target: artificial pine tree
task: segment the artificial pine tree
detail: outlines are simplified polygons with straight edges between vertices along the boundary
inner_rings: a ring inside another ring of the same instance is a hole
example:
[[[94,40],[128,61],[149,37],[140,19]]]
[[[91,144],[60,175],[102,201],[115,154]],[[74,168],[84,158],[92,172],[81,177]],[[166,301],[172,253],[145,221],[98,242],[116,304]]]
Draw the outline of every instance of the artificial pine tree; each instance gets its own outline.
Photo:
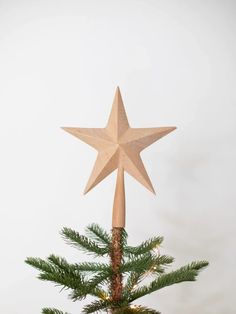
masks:
[[[111,233],[106,232],[98,224],[91,224],[86,229],[86,236],[81,234],[69,228],[63,228],[61,234],[68,244],[97,257],[107,257],[108,262],[87,262],[70,264],[62,257],[51,255],[45,260],[31,257],[26,259],[26,263],[34,267],[40,271],[38,278],[45,281],[50,281],[69,291],[69,298],[73,301],[84,299],[89,295],[93,296],[96,300],[83,307],[83,313],[104,312],[114,314],[127,314],[131,313],[156,314],[160,312],[134,303],[137,299],[167,286],[186,281],[195,281],[200,270],[208,265],[207,261],[193,262],[176,270],[167,272],[167,268],[174,261],[173,257],[160,254],[159,248],[163,241],[162,237],[157,236],[147,240],[136,246],[129,246],[127,242],[128,235],[125,229],[125,207],[124,170],[153,192],[155,192],[140,157],[140,152],[146,147],[175,129],[175,127],[147,128],[130,128],[119,89],[117,88],[110,116],[106,128],[100,129],[76,128],[62,128],[87,143],[98,151],[97,160],[85,190],[85,194],[117,168],[117,180],[114,200]],[[54,308],[43,308],[42,314],[69,314]],[[149,284],[142,284],[142,280],[150,277]]]

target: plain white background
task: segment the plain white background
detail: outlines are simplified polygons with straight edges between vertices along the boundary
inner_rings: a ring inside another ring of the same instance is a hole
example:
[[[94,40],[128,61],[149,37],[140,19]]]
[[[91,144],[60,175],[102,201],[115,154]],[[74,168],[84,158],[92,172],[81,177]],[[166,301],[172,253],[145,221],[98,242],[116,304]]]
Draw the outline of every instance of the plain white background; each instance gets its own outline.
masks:
[[[59,293],[59,289],[36,279],[37,271],[23,263],[26,256],[45,257],[52,253],[67,257],[69,261],[80,261],[88,258],[64,243],[59,234],[61,227],[68,226],[82,232],[88,224],[96,221],[109,231],[111,224],[111,213],[115,181],[115,172],[84,197],[82,193],[97,155],[93,149],[61,130],[59,126],[104,127],[109,114],[116,86],[120,86],[130,123],[134,127],[143,127],[176,125],[178,129],[151,146],[141,154],[158,195],[153,195],[127,175],[126,180],[127,208],[127,230],[130,235],[131,244],[136,244],[149,237],[159,234],[166,238],[161,252],[171,254],[176,258],[175,267],[199,259],[210,260],[210,267],[201,273],[196,283],[185,283],[167,288],[141,299],[141,303],[160,310],[164,314],[235,314],[235,235],[235,161],[236,101],[235,92],[236,64],[235,60],[236,46],[236,1],[191,0],[179,1],[140,0],[116,1],[55,0],[25,1],[0,0],[0,142],[1,148],[0,161],[0,229],[1,257],[0,312],[6,314],[38,314],[43,306],[53,306],[71,313],[81,313],[82,305],[88,302],[72,303],[65,292]]]

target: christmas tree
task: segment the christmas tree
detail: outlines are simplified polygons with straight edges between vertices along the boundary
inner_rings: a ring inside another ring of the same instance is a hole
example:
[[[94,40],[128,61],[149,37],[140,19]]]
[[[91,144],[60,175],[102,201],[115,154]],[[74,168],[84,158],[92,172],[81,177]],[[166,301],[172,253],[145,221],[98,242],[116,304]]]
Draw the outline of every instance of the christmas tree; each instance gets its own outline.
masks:
[[[64,258],[52,254],[46,259],[28,257],[25,262],[40,271],[38,278],[45,281],[49,281],[69,291],[69,298],[73,301],[84,299],[89,295],[95,297],[95,300],[83,308],[83,313],[90,313],[103,312],[115,314],[143,313],[155,314],[159,311],[136,304],[136,300],[146,295],[168,286],[185,281],[195,281],[199,271],[208,265],[208,261],[199,261],[188,264],[176,270],[166,271],[175,258],[167,255],[161,255],[159,249],[163,241],[162,237],[158,236],[144,241],[138,246],[128,246],[128,235],[125,229],[125,204],[124,171],[131,175],[152,192],[154,192],[153,187],[140,157],[140,152],[155,141],[173,131],[176,127],[138,128],[130,128],[119,89],[117,88],[107,127],[102,129],[78,128],[62,128],[66,131],[77,137],[96,149],[98,153],[97,159],[85,190],[85,194],[117,168],[117,180],[113,207],[112,226],[111,232],[107,232],[101,227],[94,223],[88,226],[84,235],[69,228],[63,228],[61,233],[66,242],[86,253],[92,254],[96,257],[107,257],[107,262],[94,262],[70,263]],[[55,308],[43,308],[42,314],[69,314]]]

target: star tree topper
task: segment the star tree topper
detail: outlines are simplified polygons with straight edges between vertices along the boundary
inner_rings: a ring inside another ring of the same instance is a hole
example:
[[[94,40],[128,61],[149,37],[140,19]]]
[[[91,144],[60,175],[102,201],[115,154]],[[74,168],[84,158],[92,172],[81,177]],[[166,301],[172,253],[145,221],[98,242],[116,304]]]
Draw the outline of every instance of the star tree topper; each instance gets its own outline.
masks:
[[[98,152],[97,158],[93,169],[85,189],[84,194],[89,191],[112,172],[116,169],[118,169],[116,188],[113,207],[112,227],[125,228],[125,201],[124,178],[124,170],[128,173],[152,192],[155,193],[154,189],[140,156],[141,151],[159,139],[176,129],[176,127],[135,128],[130,128],[122,99],[119,87],[117,87],[114,98],[112,108],[106,128],[89,128],[63,127],[64,130],[95,148]]]

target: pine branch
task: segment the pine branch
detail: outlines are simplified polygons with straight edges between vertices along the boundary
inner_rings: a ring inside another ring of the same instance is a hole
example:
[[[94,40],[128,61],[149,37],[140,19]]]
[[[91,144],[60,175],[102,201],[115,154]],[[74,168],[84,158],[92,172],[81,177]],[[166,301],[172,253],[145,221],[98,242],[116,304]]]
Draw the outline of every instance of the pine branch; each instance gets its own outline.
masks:
[[[40,258],[27,257],[25,261],[27,264],[39,270],[45,272],[52,273],[57,269],[53,265],[47,262]]]
[[[152,268],[152,273],[156,275],[163,274],[165,272],[165,268],[170,265],[169,264],[173,263],[174,259],[173,257],[166,255],[161,255],[157,257],[155,262]]]
[[[106,291],[99,287],[99,285],[95,287],[84,287],[84,288],[83,292],[81,289],[74,290],[69,294],[69,298],[73,301],[81,300],[85,298],[88,294],[89,295],[96,297],[100,299],[108,299],[109,297],[108,293]]]
[[[163,237],[154,237],[150,239],[143,242],[138,246],[132,247],[134,246],[126,246],[124,249],[124,253],[126,256],[130,256],[135,255],[135,256],[147,253],[156,248],[160,246],[163,241]]]
[[[94,240],[101,244],[110,245],[111,241],[111,238],[109,234],[97,224],[94,223],[88,226],[87,226],[86,230],[86,234],[92,238]]]
[[[142,314],[159,314],[161,313],[157,311],[143,306],[138,306],[132,305],[130,306],[116,310],[116,314],[135,314],[133,313]]]
[[[86,262],[81,263],[77,264],[69,264],[65,259],[54,255],[50,255],[48,259],[50,262],[54,264],[57,268],[62,270],[67,273],[71,273],[78,272],[78,274],[82,272],[95,272],[108,271],[111,269],[109,264],[104,263]]]
[[[195,261],[187,265],[180,268],[181,269],[186,270],[184,269],[189,270],[193,269],[198,271],[199,270],[208,266],[209,264],[209,262],[204,260],[202,261]]]
[[[81,299],[85,297],[89,294],[95,296],[99,296],[104,293],[98,286],[103,284],[107,282],[109,282],[112,272],[110,271],[102,271],[96,275],[91,279],[88,281],[83,285],[83,289],[82,290],[80,286],[78,289],[74,289],[69,296],[73,301],[75,301]]]
[[[110,300],[97,300],[85,306],[84,307],[82,311],[83,313],[88,314],[96,312],[99,312],[103,310],[108,309],[112,306],[113,302]]]
[[[49,262],[55,266],[57,270],[65,273],[74,275],[75,271],[79,277],[78,269],[76,264],[69,264],[66,260],[65,258],[60,257],[53,254],[51,254],[47,259]]]
[[[83,289],[83,285],[77,280],[73,277],[66,277],[59,273],[55,274],[45,273],[41,273],[38,275],[38,279],[45,281],[49,281],[56,284],[57,285],[62,286],[62,290],[65,289]]]
[[[131,272],[127,279],[125,284],[123,288],[122,295],[122,299],[127,300],[128,302],[129,298],[130,292],[136,287],[141,280],[141,278],[143,274],[143,272]]]
[[[128,289],[130,291],[135,286],[136,286],[141,278],[142,272],[141,273],[137,272],[131,272],[128,278],[127,279],[126,283],[124,287],[124,289]]]
[[[141,272],[149,270],[154,263],[155,263],[155,259],[152,255],[151,253],[146,253],[146,254],[139,257],[130,258],[130,260],[129,261],[122,264],[120,268],[120,272],[122,273],[131,272]]]
[[[106,294],[103,290],[98,287],[99,284],[106,282],[111,275],[111,269],[105,264],[93,263],[83,263],[79,265],[77,264],[68,264],[65,259],[58,257],[54,255],[50,255],[47,262],[39,258],[29,258],[25,261],[32,266],[40,270],[41,272],[38,276],[39,280],[49,281],[61,286],[62,286],[62,289],[70,289],[72,290],[69,296],[73,300],[80,300],[86,297],[87,293],[88,294],[99,297]],[[84,278],[81,274],[81,270],[99,270],[99,266],[101,268],[97,275],[93,276],[90,280],[85,282]]]
[[[121,272],[130,272],[130,275],[128,277],[123,289],[123,297],[127,299],[129,295],[131,290],[140,283],[143,278],[143,276],[155,274],[161,274],[165,272],[164,266],[165,266],[173,262],[173,257],[165,255],[159,256],[155,256],[150,253],[146,253],[148,254],[144,254],[139,257],[130,258],[128,262],[124,263],[121,267]]]
[[[54,308],[43,308],[42,310],[42,314],[70,314],[66,312],[63,312]]]
[[[153,281],[152,281],[150,285],[141,287],[137,289],[133,292],[130,295],[129,301],[131,302],[139,298],[158,290],[167,286],[186,281],[195,281],[197,276],[200,269],[207,266],[209,262],[203,261],[201,262],[195,262],[191,264],[185,266],[175,271],[169,272],[171,273],[161,275],[160,277]]]
[[[97,256],[103,256],[109,254],[109,248],[108,246],[104,247],[99,246],[96,242],[91,240],[85,236],[81,235],[77,232],[69,228],[64,227],[66,228],[63,228],[61,233],[67,242],[75,247],[80,249],[86,252],[93,253]]]
[[[92,291],[93,292],[89,294],[95,297],[99,297],[97,298],[105,300],[109,299],[109,294],[106,292],[108,291],[106,291],[97,285]]]
[[[39,258],[30,258],[30,257],[26,259],[26,263],[41,271],[41,272],[38,276],[39,280],[50,281],[63,287],[61,289],[83,289],[85,284],[84,279],[76,270],[74,266],[69,264],[64,259],[54,256],[56,255],[51,255],[47,261],[43,260]]]
[[[110,265],[108,264],[102,263],[84,262],[83,263],[77,264],[76,267],[77,270],[83,272],[94,272],[109,271],[110,269]]]
[[[139,284],[146,276],[150,275],[154,275],[158,274],[159,275],[163,273],[165,271],[163,267],[154,263],[152,266],[152,264],[150,265],[149,263],[150,268],[151,269],[147,270],[144,268],[146,267],[137,269],[136,270],[130,273],[124,286],[123,289],[122,295],[125,300],[129,299],[130,294],[132,290],[137,289],[137,288]]]
[[[106,271],[103,271],[94,276],[93,278],[88,281],[87,286],[92,289],[94,289],[96,286],[105,282],[112,276],[112,270],[110,269]]]
[[[161,265],[166,266],[174,262],[174,258],[172,256],[166,255],[161,255],[156,258],[157,262],[157,264]]]
[[[137,288],[138,285],[146,276],[156,274],[160,275],[160,274],[164,273],[165,269],[164,269],[163,265],[165,266],[173,261],[173,258],[169,256],[165,256],[165,255],[159,257],[155,257],[151,256],[151,259],[147,254],[147,258],[142,258],[136,259],[134,263],[130,261],[124,265],[124,270],[129,270],[133,269],[127,279],[126,283],[123,288],[123,292],[122,294],[124,299],[128,299],[131,291]]]
[[[156,256],[150,253],[146,253],[146,254],[139,255],[138,257],[134,257],[130,258],[128,262],[123,263],[121,267],[121,272],[123,273],[132,271],[133,272],[141,273],[147,271],[149,271],[157,273],[161,273],[165,270],[159,266],[165,266],[173,262],[174,259],[170,256],[164,255],[160,256]]]

